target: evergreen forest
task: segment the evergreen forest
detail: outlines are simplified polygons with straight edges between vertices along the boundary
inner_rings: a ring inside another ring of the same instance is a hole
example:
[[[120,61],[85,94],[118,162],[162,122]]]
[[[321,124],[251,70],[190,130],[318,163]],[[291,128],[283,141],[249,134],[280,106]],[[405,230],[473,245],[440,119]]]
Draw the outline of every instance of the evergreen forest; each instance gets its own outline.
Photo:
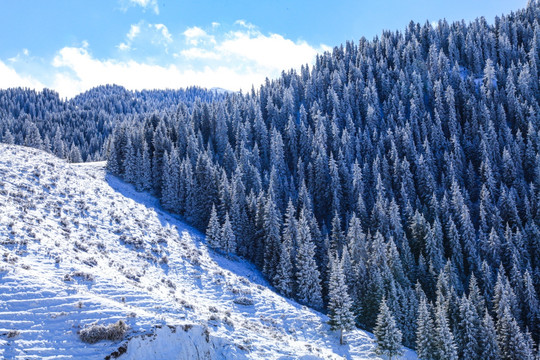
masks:
[[[326,312],[334,329],[345,331],[356,326],[376,333],[381,354],[397,355],[396,342],[415,349],[421,359],[465,359],[522,360],[538,358],[540,334],[540,2],[531,0],[526,8],[494,19],[479,18],[472,22],[410,24],[402,31],[386,31],[376,38],[348,42],[316,57],[314,65],[281,72],[281,76],[247,92],[221,92],[203,89],[131,91],[108,84],[66,101],[50,90],[9,89],[0,91],[0,141],[40,148],[73,162],[107,160],[107,169],[141,191],[147,191],[159,198],[163,208],[181,216],[186,222],[205,233],[210,246],[223,253],[248,259],[259,269],[278,292],[305,305]]]

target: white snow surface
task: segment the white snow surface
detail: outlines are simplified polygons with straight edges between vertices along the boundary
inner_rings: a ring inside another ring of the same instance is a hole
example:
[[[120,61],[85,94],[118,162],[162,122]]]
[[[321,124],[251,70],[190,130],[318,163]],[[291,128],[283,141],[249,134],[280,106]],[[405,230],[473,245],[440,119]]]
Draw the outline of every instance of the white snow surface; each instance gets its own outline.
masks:
[[[155,198],[146,193],[139,193],[131,186],[105,172],[103,163],[70,164],[39,150],[16,146],[0,144],[0,359],[101,359],[105,358],[140,359],[374,359],[372,334],[359,330],[345,333],[346,345],[339,345],[339,335],[328,328],[326,316],[278,295],[251,264],[236,257],[229,259],[208,249],[202,235],[175,216],[163,211]],[[106,340],[93,344],[82,343],[78,335],[80,328],[93,323],[107,325],[121,319],[128,323],[129,329],[123,340],[115,342]],[[253,305],[241,305],[234,301],[240,298],[249,299]],[[416,359],[415,352],[405,349],[405,359]]]

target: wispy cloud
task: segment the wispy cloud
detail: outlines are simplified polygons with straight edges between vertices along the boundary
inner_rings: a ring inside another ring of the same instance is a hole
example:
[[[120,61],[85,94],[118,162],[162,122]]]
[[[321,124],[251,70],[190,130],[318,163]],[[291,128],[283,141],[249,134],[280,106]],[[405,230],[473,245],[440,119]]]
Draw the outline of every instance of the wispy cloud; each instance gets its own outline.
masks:
[[[27,59],[30,54],[29,50],[25,48],[15,56],[8,59],[9,62],[13,63],[21,61],[23,59]]]
[[[173,41],[171,34],[169,32],[167,27],[163,24],[154,24],[154,28],[159,31],[161,32],[161,34],[166,42],[170,42],[169,43]]]
[[[134,24],[132,26],[131,24],[130,30],[126,36],[131,42],[140,32],[140,25]]]
[[[139,23],[131,25],[129,31],[125,36],[125,40],[116,46],[117,48],[123,51],[135,50],[134,46],[135,42],[139,44],[141,49],[147,48],[149,44],[163,46],[166,50],[167,46],[173,42],[173,38],[167,27],[163,24],[148,24],[144,21],[140,21]]]
[[[126,35],[126,41],[121,43],[117,46],[120,50],[124,51],[132,49],[131,48],[131,44],[136,37],[140,34],[141,28],[140,24],[132,24],[129,31]]]
[[[121,4],[124,10],[128,10],[126,9],[133,6],[139,6],[146,10],[147,9],[148,9],[152,10],[155,14],[159,14],[159,9],[158,5],[157,0],[121,0]]]
[[[203,42],[208,42],[214,44],[216,43],[215,37],[209,34],[204,30],[199,27],[195,26],[186,29],[183,33],[187,44],[196,46]]]

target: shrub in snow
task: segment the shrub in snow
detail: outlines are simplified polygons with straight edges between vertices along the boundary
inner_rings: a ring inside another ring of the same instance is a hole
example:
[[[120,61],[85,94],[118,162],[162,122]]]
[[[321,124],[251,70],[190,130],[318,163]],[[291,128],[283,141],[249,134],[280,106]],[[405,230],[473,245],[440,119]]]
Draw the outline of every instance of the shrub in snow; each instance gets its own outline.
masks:
[[[126,333],[128,329],[127,325],[122,319],[117,322],[106,326],[94,323],[82,329],[79,333],[80,338],[82,342],[93,344],[103,340],[117,341],[122,340]]]
[[[91,257],[84,260],[83,259],[83,263],[91,267],[93,267],[97,266],[97,260],[95,258]]]
[[[86,281],[94,281],[94,277],[92,274],[81,271],[76,271],[71,274],[72,277],[78,277]]]
[[[230,318],[227,317],[223,319],[223,321],[224,323],[232,328],[234,328],[234,323],[231,318]]]
[[[244,305],[249,306],[254,304],[253,300],[246,297],[238,297],[233,300],[233,302],[240,305]]]
[[[17,337],[20,333],[20,331],[16,330],[10,330],[7,334],[7,338],[13,338]]]

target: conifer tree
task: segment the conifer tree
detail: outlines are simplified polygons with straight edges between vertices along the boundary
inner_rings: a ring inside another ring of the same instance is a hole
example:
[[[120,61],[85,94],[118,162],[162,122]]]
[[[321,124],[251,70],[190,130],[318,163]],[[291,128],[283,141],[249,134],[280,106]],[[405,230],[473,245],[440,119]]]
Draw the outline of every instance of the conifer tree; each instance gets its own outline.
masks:
[[[229,218],[229,214],[227,211],[223,225],[221,229],[221,248],[228,254],[236,254],[236,247],[237,245],[236,241],[236,237],[233,230],[231,222]]]
[[[207,241],[209,246],[216,249],[220,249],[222,244],[221,241],[221,229],[215,205],[213,205],[211,214],[210,218],[206,232]]]
[[[126,150],[126,155],[123,161],[124,175],[124,180],[129,183],[133,183],[137,180],[137,175],[136,156],[134,147],[131,140],[129,136],[127,142],[125,152]]]
[[[343,345],[343,331],[350,330],[354,325],[354,316],[352,312],[352,302],[350,298],[348,289],[343,271],[343,261],[333,257],[331,257],[331,264],[329,283],[329,292],[328,315],[330,319],[328,323],[330,324],[332,330],[340,330],[340,344]]]
[[[463,296],[460,306],[460,321],[457,327],[457,331],[456,336],[459,347],[460,358],[467,359],[476,359],[480,357],[479,340],[479,332],[481,321],[475,307],[471,303],[467,297]]]
[[[151,189],[152,183],[151,171],[152,171],[151,163],[151,159],[149,154],[148,147],[146,141],[143,141],[141,155],[141,161],[139,169],[139,179],[141,186],[141,190],[147,191]],[[179,162],[177,165],[180,166]]]
[[[281,245],[281,229],[282,220],[277,208],[276,204],[269,191],[270,196],[267,197],[264,209],[264,261],[263,272],[269,279],[274,280],[279,262],[279,258]]]
[[[289,238],[283,238],[281,245],[280,251],[279,262],[273,282],[277,290],[282,294],[289,297],[292,296],[294,288],[293,275],[293,266],[291,260],[291,256],[292,246],[291,242]]]
[[[106,170],[115,175],[119,175],[120,173],[120,166],[118,161],[117,152],[115,146],[116,142],[114,140],[110,142],[110,144],[107,155],[107,161]],[[63,152],[62,150],[58,150],[58,153]],[[61,156],[59,155],[57,154],[57,156]]]
[[[425,298],[421,298],[418,310],[416,338],[416,349],[418,357],[423,360],[433,360],[437,359],[436,344],[435,333],[435,329],[433,321],[427,301]]]
[[[437,359],[458,360],[458,356],[457,349],[454,336],[451,331],[450,326],[446,312],[445,306],[440,303],[436,305],[435,314],[435,334],[437,355]]]
[[[387,356],[389,360],[396,356],[400,356],[402,353],[402,347],[401,343],[402,339],[402,334],[397,326],[393,315],[387,305],[386,299],[383,299],[380,306],[375,329],[374,327],[375,343],[376,343],[375,354]]]
[[[481,326],[479,330],[480,352],[485,360],[501,360],[500,351],[499,346],[497,340],[497,335],[494,322],[487,309],[486,309],[483,317]]]
[[[311,232],[305,209],[301,209],[300,216],[298,223],[298,249],[296,258],[297,274],[296,272],[297,286],[297,292],[296,297],[300,302],[321,310],[323,305],[322,300],[322,293],[320,278],[320,274],[315,261],[315,246],[312,240]]]

